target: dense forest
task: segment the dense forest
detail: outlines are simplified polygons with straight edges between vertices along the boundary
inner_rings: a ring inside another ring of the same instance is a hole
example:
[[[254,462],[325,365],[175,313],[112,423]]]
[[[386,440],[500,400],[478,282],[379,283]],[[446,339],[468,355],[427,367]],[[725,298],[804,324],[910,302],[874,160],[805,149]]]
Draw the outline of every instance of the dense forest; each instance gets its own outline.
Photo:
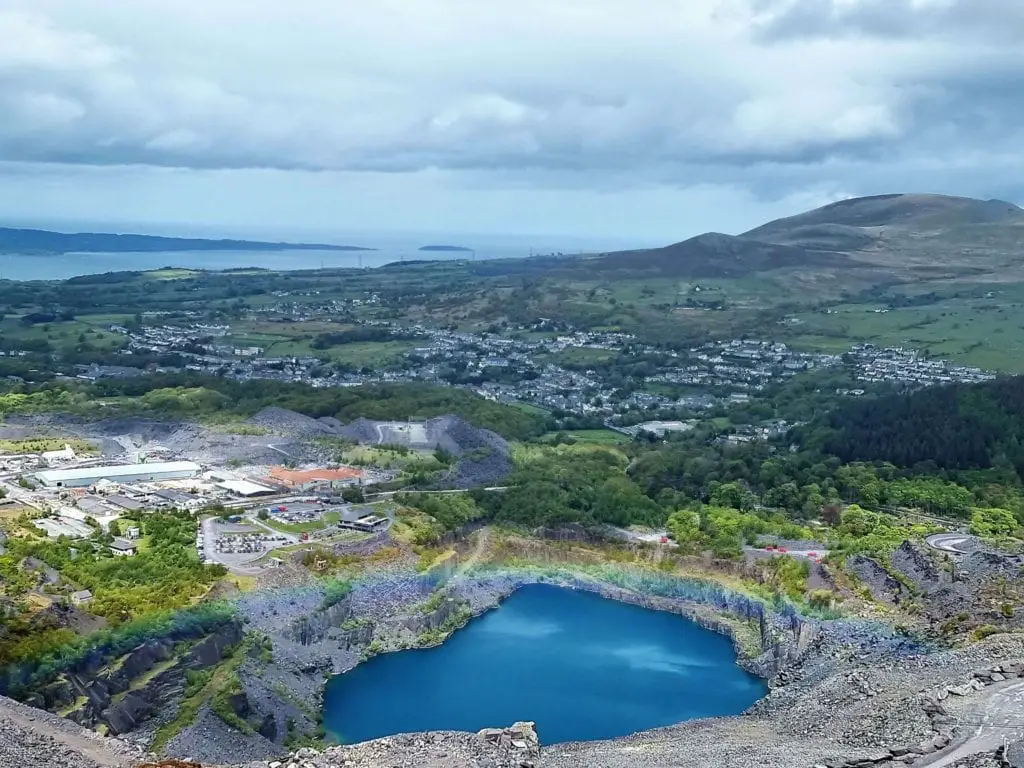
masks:
[[[1001,462],[1010,464],[1020,476],[1024,476],[1024,377],[1012,377],[981,384],[933,387],[908,395],[895,395],[848,404],[831,411],[823,422],[826,430],[817,425],[800,435],[804,440],[845,461],[886,461],[902,467],[925,465],[951,470],[989,469]]]

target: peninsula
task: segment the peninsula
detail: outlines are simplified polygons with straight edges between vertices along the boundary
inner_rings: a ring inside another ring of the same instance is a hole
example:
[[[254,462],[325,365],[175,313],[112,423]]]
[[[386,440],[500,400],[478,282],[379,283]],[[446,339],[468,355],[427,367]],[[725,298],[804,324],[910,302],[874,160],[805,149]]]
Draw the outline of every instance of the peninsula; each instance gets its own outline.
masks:
[[[69,233],[32,229],[0,228],[0,253],[32,253],[47,254],[78,253],[204,251],[273,251],[296,250],[369,251],[375,249],[347,245],[275,242],[223,239],[184,238],[134,234],[92,233]]]

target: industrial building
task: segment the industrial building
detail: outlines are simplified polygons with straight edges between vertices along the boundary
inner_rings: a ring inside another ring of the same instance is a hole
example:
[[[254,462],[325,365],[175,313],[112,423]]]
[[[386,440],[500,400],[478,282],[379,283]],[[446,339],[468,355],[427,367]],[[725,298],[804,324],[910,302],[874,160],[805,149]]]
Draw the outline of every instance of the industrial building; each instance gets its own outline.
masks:
[[[361,470],[350,467],[341,467],[333,469],[323,468],[304,470],[291,470],[280,466],[270,468],[268,479],[271,483],[293,490],[307,491],[320,490],[324,491],[340,489],[348,485],[361,484],[363,480],[363,474]]]
[[[123,465],[115,465],[40,471],[33,476],[44,487],[87,487],[104,480],[121,483],[148,482],[191,478],[200,474],[201,468],[197,463],[186,461],[162,462]]]
[[[365,507],[357,507],[349,506],[342,510],[339,527],[364,531],[368,532],[372,532],[386,528],[389,522],[388,518],[379,517],[368,512]]]
[[[273,489],[247,480],[231,479],[227,479],[217,483],[217,486],[230,492],[231,494],[242,497],[254,497],[258,496],[271,495],[277,492]]]

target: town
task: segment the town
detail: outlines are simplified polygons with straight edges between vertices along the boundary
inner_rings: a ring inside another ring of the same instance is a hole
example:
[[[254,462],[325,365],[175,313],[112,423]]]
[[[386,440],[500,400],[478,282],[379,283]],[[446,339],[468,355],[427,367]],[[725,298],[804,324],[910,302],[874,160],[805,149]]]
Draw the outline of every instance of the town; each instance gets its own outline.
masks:
[[[186,370],[242,380],[261,379],[303,382],[315,387],[352,386],[371,383],[419,381],[465,387],[495,401],[530,404],[552,411],[598,419],[629,427],[662,411],[662,415],[693,415],[716,407],[743,404],[770,387],[804,372],[845,367],[857,381],[918,387],[936,384],[981,382],[995,378],[993,373],[923,356],[917,350],[858,344],[842,355],[804,352],[777,341],[742,339],[712,341],[683,350],[666,349],[640,342],[634,335],[618,332],[573,330],[541,318],[531,325],[471,332],[353,318],[352,307],[378,304],[375,293],[345,302],[334,300],[318,306],[278,303],[250,311],[245,319],[266,318],[302,323],[336,323],[340,329],[355,327],[376,338],[409,340],[405,351],[383,364],[359,367],[337,364],[314,348],[299,356],[275,356],[237,334],[232,323],[211,323],[196,313],[180,313],[173,322],[145,314],[133,328],[114,324],[109,330],[126,337],[116,365],[79,366],[76,376],[87,379],[141,375],[144,370],[132,364],[134,356],[174,355],[183,365],[160,367],[160,371]],[[619,367],[646,360],[656,361],[633,386],[623,387]],[[851,386],[845,393],[855,397],[861,391]]]

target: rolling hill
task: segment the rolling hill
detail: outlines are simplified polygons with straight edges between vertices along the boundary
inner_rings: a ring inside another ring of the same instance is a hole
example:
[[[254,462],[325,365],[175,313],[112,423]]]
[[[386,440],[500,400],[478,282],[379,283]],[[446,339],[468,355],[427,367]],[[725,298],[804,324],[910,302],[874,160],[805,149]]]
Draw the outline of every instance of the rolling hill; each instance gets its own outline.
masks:
[[[613,272],[630,273],[637,277],[652,276],[706,278],[717,277],[741,277],[749,274],[788,268],[812,267],[841,268],[847,265],[847,259],[841,253],[798,245],[770,242],[718,233],[707,233],[676,244],[654,249],[608,253],[596,258],[586,266],[603,273]]]
[[[710,232],[663,248],[605,253],[572,262],[575,267],[595,274],[640,277],[738,277],[796,268],[834,277],[845,275],[871,281],[951,278],[989,273],[1020,272],[1013,277],[1024,280],[1024,209],[1004,201],[922,194],[892,194],[843,200],[800,214],[770,222],[737,236]]]

